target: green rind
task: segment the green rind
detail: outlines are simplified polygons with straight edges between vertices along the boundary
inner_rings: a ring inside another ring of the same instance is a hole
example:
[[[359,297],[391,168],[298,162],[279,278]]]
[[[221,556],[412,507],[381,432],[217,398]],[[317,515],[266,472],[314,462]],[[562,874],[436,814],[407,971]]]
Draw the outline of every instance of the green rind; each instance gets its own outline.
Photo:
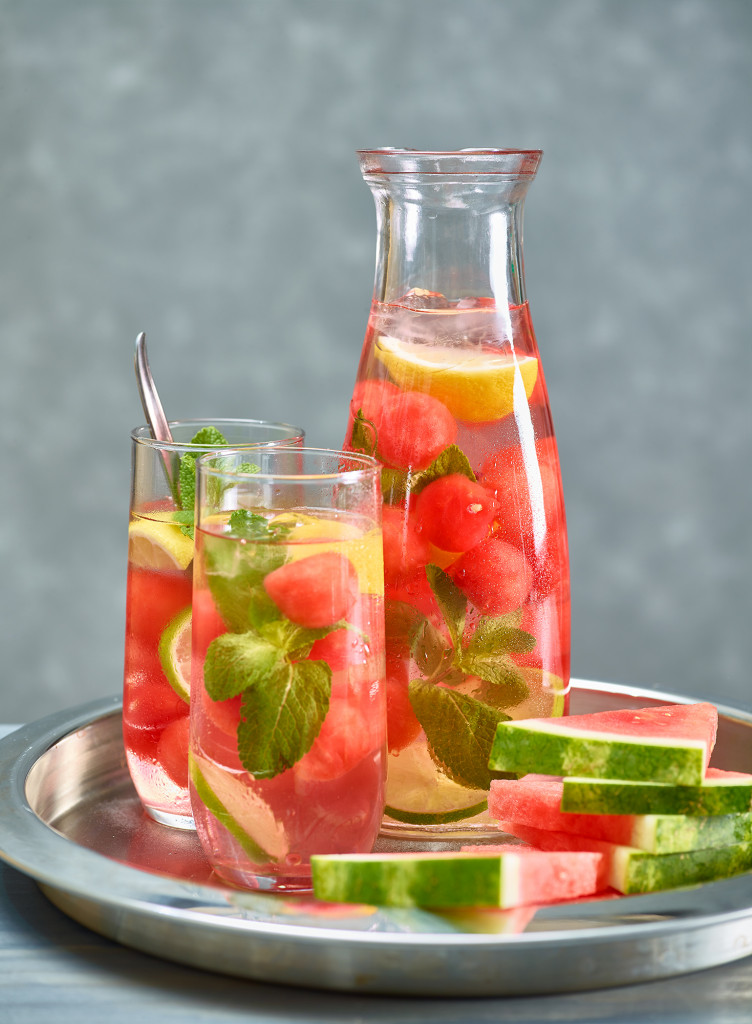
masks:
[[[679,786],[608,779],[564,778],[561,811],[576,813],[611,814],[680,814],[714,816],[748,812],[752,807],[752,783],[727,783],[719,784],[708,781],[699,786]]]
[[[426,825],[451,823],[467,819],[485,811],[488,805],[486,799],[471,806],[445,812],[412,812],[389,806],[385,807],[385,815],[403,823]]]
[[[637,816],[633,833],[633,845],[657,854],[671,854],[733,845],[752,841],[752,814],[745,813],[713,817],[694,817],[682,815]]]
[[[374,857],[354,858],[319,855],[311,858],[314,897],[331,902],[358,903],[403,907],[500,907],[503,896],[503,861],[501,857],[473,857],[466,855],[442,858],[414,854],[387,858]]]
[[[534,773],[558,776],[579,775],[587,777],[662,782],[678,785],[699,785],[704,777],[705,761],[704,751],[699,747],[674,745],[666,746],[594,736],[576,735],[527,727],[521,722],[501,722],[497,728],[489,760],[489,767],[493,770],[512,772],[519,774]]]
[[[708,849],[665,855],[650,854],[625,847],[615,847],[614,851],[627,851],[613,856],[609,878],[610,884],[624,894],[632,894],[658,891],[715,880],[739,874],[752,868],[752,843],[744,843],[715,849]]]
[[[198,796],[204,805],[219,822],[238,842],[251,860],[257,863],[267,863],[272,862],[276,859],[262,848],[239,824],[216,795],[207,782],[194,758],[189,755],[189,764],[190,776]]]
[[[158,654],[164,674],[175,693],[186,703],[190,704],[190,697],[181,686],[178,680],[174,665],[173,650],[174,640],[185,627],[187,621],[190,621],[192,614],[192,608],[190,605],[176,614],[170,621],[161,634],[158,649]]]

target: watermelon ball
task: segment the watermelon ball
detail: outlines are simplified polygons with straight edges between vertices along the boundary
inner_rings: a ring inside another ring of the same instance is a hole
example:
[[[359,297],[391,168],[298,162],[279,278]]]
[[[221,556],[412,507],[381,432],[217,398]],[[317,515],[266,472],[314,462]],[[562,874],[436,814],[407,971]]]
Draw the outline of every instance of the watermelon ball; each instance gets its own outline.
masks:
[[[407,390],[386,398],[382,408],[378,432],[378,453],[383,462],[394,468],[418,470],[425,468],[448,446],[456,440],[457,424],[449,410],[442,402],[425,393]]]
[[[464,552],[477,545],[487,536],[490,525],[498,509],[498,503],[491,493],[480,484],[459,473],[441,477],[428,485],[419,494],[416,505],[415,516],[418,526],[430,542],[444,551],[455,552]]]
[[[412,606],[436,624],[440,624],[443,620],[441,613],[432,590],[426,576],[425,567],[420,567],[412,572],[408,573],[396,580],[386,580],[385,595],[387,601],[404,603]]]
[[[482,613],[488,615],[502,615],[523,605],[530,591],[533,581],[533,573],[527,560],[520,550],[504,541],[491,537],[463,554],[447,571],[456,584]]]
[[[189,717],[186,715],[168,725],[162,733],[157,749],[156,758],[164,771],[177,787],[188,789],[188,755],[190,726]]]
[[[410,703],[408,687],[409,679],[409,660],[387,652],[386,661],[386,690],[387,744],[390,753],[397,754],[415,740],[421,731],[421,726]]]
[[[392,579],[426,565],[430,559],[430,547],[427,537],[418,529],[415,517],[404,508],[385,505],[382,511],[382,521],[385,579]]]
[[[315,641],[308,656],[309,660],[325,660],[333,672],[340,672],[354,666],[365,665],[368,654],[364,638],[360,632],[342,627]]]
[[[542,506],[531,502],[531,490],[521,445],[516,445],[500,450],[488,459],[482,468],[480,476],[484,485],[496,498],[499,506],[496,521],[497,535],[502,539],[521,548],[529,555],[534,552],[534,528],[538,527],[539,535],[555,532],[561,518],[560,479],[555,441],[552,437],[535,441],[535,453],[540,474],[542,493]]]
[[[288,563],[269,573],[264,580],[264,588],[271,599],[288,619],[304,628],[321,628],[329,626],[345,618],[357,600],[359,591],[358,576],[354,565],[347,557],[335,552],[323,552]]]
[[[351,770],[368,754],[383,743],[383,721],[375,721],[373,716],[366,713],[345,695],[332,694],[328,711],[319,733],[310,749],[295,766],[295,774],[301,781],[328,781],[341,777]]]
[[[387,398],[399,395],[399,388],[390,382],[382,380],[366,380],[356,383],[350,405],[350,411],[353,418],[360,412],[365,419],[371,421],[378,427],[384,403]]]

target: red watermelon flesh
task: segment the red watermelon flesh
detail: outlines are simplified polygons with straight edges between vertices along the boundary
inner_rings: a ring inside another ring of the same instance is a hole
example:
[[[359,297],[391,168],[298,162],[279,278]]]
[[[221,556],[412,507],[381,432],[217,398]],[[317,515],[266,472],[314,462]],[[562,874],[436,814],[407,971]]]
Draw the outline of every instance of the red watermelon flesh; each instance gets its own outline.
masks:
[[[622,738],[631,737],[638,740],[652,739],[661,740],[671,739],[700,742],[706,744],[708,762],[716,739],[718,716],[716,707],[709,703],[649,707],[635,710],[617,710],[569,716],[557,719],[528,719],[524,724],[529,725],[536,721],[548,726],[554,725],[557,730],[594,732],[608,736]]]
[[[489,813],[492,818],[546,830],[568,832],[621,844],[632,845],[635,815],[575,814],[562,812],[560,808],[563,786],[562,780],[554,777],[529,774],[518,780],[492,780],[488,804]]]
[[[491,845],[463,846],[460,852],[482,854],[503,854],[506,862],[513,860],[517,862],[518,886],[515,902],[522,905],[551,903],[591,895],[597,892],[602,886],[600,869],[602,854],[596,851],[550,852],[523,846],[506,844],[497,846]]]

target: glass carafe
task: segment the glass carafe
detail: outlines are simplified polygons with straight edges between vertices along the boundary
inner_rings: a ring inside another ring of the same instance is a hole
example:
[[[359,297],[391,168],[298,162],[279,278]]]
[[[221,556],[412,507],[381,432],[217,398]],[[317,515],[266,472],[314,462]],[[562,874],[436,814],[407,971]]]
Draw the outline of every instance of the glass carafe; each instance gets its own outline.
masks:
[[[499,720],[566,714],[569,688],[570,610],[568,556],[560,470],[547,392],[525,292],[522,241],[523,201],[540,161],[541,151],[483,150],[444,152],[381,149],[359,152],[361,171],[376,200],[378,239],[374,295],[351,404],[345,446],[377,457],[382,464],[388,731],[387,813],[381,830],[389,835],[447,839],[493,833],[486,805],[492,775],[486,762]]]

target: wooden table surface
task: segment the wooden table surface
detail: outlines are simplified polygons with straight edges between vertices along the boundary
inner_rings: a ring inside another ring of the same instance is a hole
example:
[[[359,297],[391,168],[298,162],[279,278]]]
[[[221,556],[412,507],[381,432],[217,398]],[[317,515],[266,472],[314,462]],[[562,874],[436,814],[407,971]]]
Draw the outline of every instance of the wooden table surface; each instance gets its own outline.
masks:
[[[342,994],[261,984],[194,970],[127,949],[84,928],[51,905],[30,878],[0,862],[0,1023],[5,1024],[164,1024],[174,1021],[184,1024],[225,1024],[236,1021],[248,1024],[418,1024],[480,1024],[484,1022],[603,1024],[752,1024],[752,957],[718,968],[651,983],[585,993],[522,998],[466,999],[415,999]],[[11,727],[0,727],[0,737]]]

